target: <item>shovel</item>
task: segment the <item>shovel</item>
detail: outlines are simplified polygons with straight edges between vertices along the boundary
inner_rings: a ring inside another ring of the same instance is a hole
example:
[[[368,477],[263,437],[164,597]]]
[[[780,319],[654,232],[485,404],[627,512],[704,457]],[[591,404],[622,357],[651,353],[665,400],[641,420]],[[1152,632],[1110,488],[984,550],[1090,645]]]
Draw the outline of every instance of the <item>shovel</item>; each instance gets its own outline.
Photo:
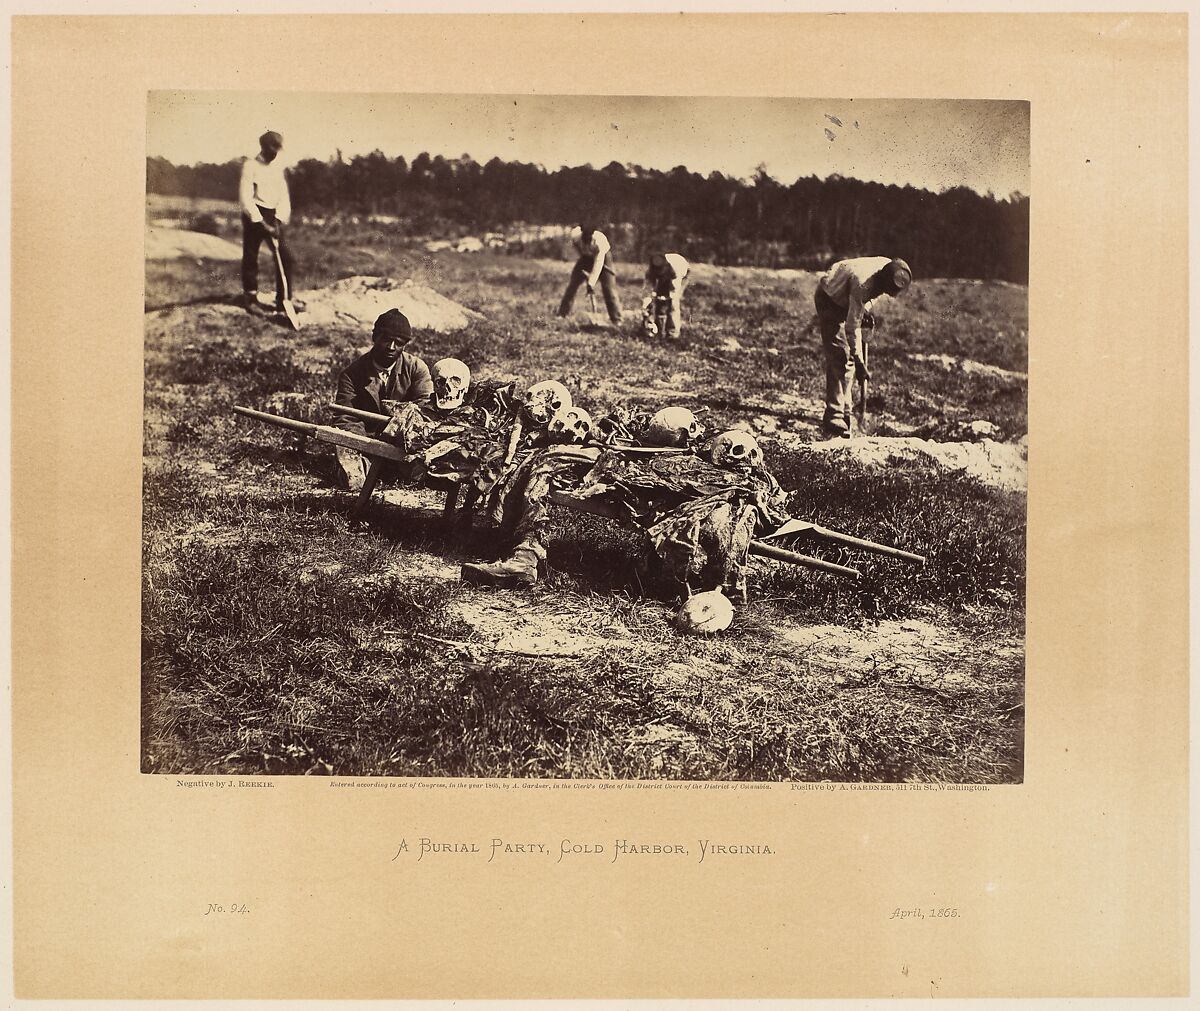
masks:
[[[859,397],[856,411],[858,423],[859,434],[865,434],[866,430],[865,426],[866,404],[868,393],[868,380],[864,374],[859,379]],[[864,334],[862,352],[863,364],[869,368],[868,360],[869,346]]]
[[[290,285],[284,269],[278,245],[273,236],[267,234],[267,239],[273,252],[282,286],[282,297],[281,301],[284,312],[293,330],[299,332],[300,326],[297,312],[291,300]]]
[[[589,323],[592,327],[598,327],[603,325],[603,322],[597,318],[595,296],[594,291],[588,291],[589,303],[589,311],[588,315]]]

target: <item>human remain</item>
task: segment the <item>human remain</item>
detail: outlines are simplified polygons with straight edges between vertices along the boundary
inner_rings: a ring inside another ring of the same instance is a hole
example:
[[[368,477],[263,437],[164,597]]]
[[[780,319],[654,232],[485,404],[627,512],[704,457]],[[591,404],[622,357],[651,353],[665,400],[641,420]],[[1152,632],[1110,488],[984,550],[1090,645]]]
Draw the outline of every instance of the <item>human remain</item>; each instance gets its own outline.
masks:
[[[830,437],[849,437],[853,382],[856,376],[870,379],[864,352],[864,329],[870,331],[874,326],[874,318],[870,311],[870,304],[881,295],[897,296],[909,286],[913,275],[905,260],[882,257],[858,257],[835,262],[818,281],[814,296],[825,360],[826,386],[823,426],[824,434]]]
[[[282,313],[285,292],[290,295],[295,289],[295,262],[285,235],[285,229],[291,217],[290,195],[282,164],[278,156],[283,146],[283,136],[275,131],[268,131],[259,138],[260,152],[254,157],[245,159],[242,166],[239,189],[243,235],[241,270],[244,306],[248,312],[259,317],[266,314],[258,298],[258,259],[261,243],[267,237],[277,245],[287,283],[286,289],[275,262],[275,309]],[[302,309],[303,305],[293,297],[293,308]]]
[[[660,336],[670,339],[679,337],[681,326],[681,301],[689,270],[689,263],[683,256],[677,253],[657,252],[651,255],[646,275],[646,282],[655,297],[669,299],[665,330]]]
[[[376,414],[391,415],[390,403],[428,400],[434,389],[430,370],[422,359],[404,350],[412,338],[412,329],[408,318],[395,307],[381,314],[374,323],[371,349],[344,368],[338,376],[335,400],[337,404]],[[338,446],[336,452],[340,480],[352,491],[362,490],[369,464],[363,455],[350,448]],[[386,422],[375,423],[341,415],[337,420],[337,427],[363,435],[379,435]]]
[[[578,258],[573,268],[557,314],[565,319],[570,314],[579,287],[585,284],[590,296],[598,285],[600,286],[611,323],[619,327],[623,318],[617,286],[615,269],[609,240],[600,230],[585,225],[577,225],[571,230],[570,239],[578,254]]]

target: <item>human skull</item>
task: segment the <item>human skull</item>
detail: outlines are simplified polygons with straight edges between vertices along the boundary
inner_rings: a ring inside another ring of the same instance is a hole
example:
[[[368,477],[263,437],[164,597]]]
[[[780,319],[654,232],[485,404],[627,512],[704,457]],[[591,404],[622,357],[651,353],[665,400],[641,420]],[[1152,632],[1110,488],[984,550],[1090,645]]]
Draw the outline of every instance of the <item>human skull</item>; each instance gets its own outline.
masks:
[[[551,418],[547,430],[553,441],[563,443],[581,443],[586,441],[592,430],[592,422],[588,411],[576,406],[572,406],[556,412]]]
[[[470,384],[471,376],[469,367],[459,359],[446,358],[440,360],[433,365],[431,372],[434,389],[434,402],[439,409],[446,410],[456,409],[462,405]]]
[[[722,631],[730,627],[734,614],[733,606],[720,588],[713,590],[696,594],[688,598],[679,609],[676,615],[676,622],[681,630],[696,633],[710,634]]]
[[[556,381],[542,381],[533,385],[525,392],[523,406],[526,417],[536,424],[546,425],[553,415],[572,406],[571,395],[564,385]]]
[[[763,456],[762,452],[753,436],[743,431],[731,430],[718,435],[713,443],[711,451],[712,461],[715,465],[729,469],[755,468],[762,464]]]
[[[650,446],[669,447],[684,447],[695,441],[701,436],[703,429],[693,412],[683,407],[668,407],[660,410],[652,417],[643,435],[643,442]]]

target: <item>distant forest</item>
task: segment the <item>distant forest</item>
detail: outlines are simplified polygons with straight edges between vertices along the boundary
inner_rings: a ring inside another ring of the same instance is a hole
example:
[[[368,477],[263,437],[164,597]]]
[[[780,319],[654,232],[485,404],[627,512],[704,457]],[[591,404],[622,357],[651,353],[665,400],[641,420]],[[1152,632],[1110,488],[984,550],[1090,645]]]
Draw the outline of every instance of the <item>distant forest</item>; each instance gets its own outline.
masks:
[[[726,265],[821,268],[838,258],[855,255],[897,255],[909,261],[917,275],[996,279],[1028,283],[1029,198],[1017,193],[1001,199],[960,186],[937,193],[840,177],[801,177],[789,185],[777,181],[761,166],[748,182],[714,172],[705,177],[680,166],[666,172],[613,162],[599,170],[588,165],[550,171],[539,165],[493,159],[482,165],[467,156],[455,159],[421,153],[410,162],[377,152],[348,159],[302,160],[287,172],[295,212],[310,216],[388,215],[401,219],[397,227],[413,235],[482,234],[517,225],[592,223],[622,240],[616,249],[622,260],[640,260],[657,248],[675,250],[694,260]],[[147,191],[165,195],[236,199],[241,160],[179,167],[161,157],[147,159]]]

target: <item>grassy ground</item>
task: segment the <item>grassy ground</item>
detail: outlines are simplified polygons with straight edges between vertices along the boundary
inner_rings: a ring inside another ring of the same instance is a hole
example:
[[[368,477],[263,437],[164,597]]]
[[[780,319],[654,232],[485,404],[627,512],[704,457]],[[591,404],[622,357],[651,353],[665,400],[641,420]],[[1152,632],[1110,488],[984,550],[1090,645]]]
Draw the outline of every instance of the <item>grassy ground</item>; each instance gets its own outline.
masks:
[[[665,603],[638,595],[633,537],[604,520],[558,513],[547,582],[527,591],[488,591],[457,583],[459,564],[500,550],[480,520],[473,534],[447,541],[437,525],[435,495],[406,493],[422,509],[379,503],[363,533],[347,530],[348,496],[331,488],[332,454],[235,419],[227,409],[237,402],[317,420],[336,371],[369,338],[362,332],[307,328],[297,335],[226,305],[237,288],[236,265],[177,260],[147,266],[143,732],[145,771],[1001,782],[1021,779],[1023,733],[1024,497],[912,463],[880,471],[806,452],[794,441],[763,439],[770,466],[793,495],[793,514],[928,555],[923,569],[853,555],[864,576],[853,582],[793,568],[755,564],[749,600],[726,635],[706,641],[677,634]],[[566,269],[559,263],[489,255],[427,254],[364,228],[348,234],[293,236],[307,289],[356,273],[414,278],[487,317],[455,335],[419,334],[414,350],[431,360],[453,353],[481,375],[568,380],[584,406],[690,404],[715,428],[762,416],[803,438],[818,418],[821,359],[811,324],[812,279],[753,270],[700,268],[687,293],[684,347],[664,350],[635,336],[552,320]],[[1023,378],[946,370],[909,353],[952,355],[1019,373],[1025,371],[1025,290],[1010,285],[930,280],[879,313],[872,409],[879,431],[938,437],[962,420],[989,419],[1010,440],[1026,431]],[[540,657],[510,651],[504,637],[513,630],[551,645]],[[627,308],[635,308],[634,270],[624,267]]]

